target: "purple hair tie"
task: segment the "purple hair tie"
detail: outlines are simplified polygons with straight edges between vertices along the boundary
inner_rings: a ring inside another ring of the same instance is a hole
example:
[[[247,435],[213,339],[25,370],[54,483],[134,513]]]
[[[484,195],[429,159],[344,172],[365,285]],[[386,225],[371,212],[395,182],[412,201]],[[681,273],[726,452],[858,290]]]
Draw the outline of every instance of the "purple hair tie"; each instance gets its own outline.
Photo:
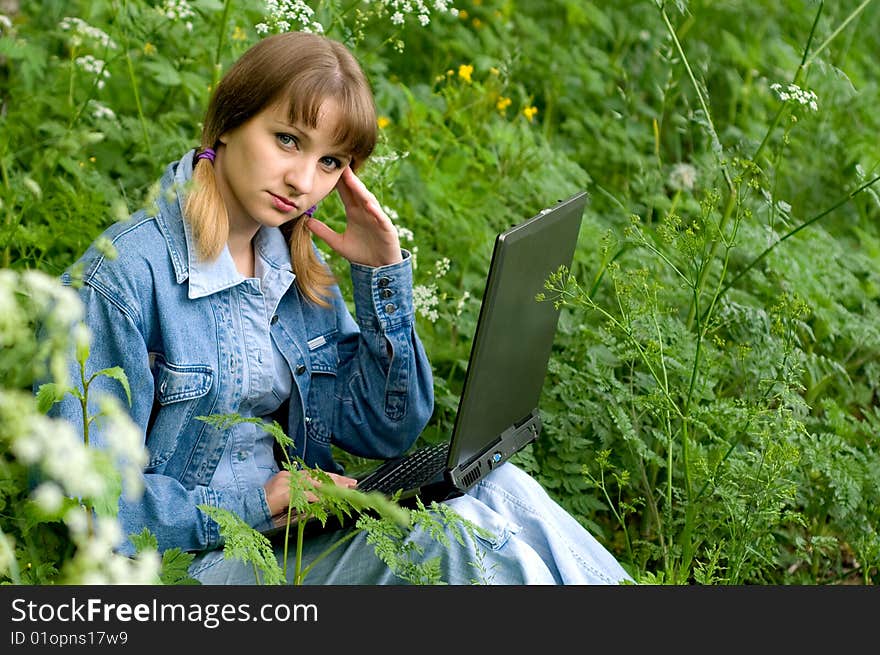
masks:
[[[207,159],[213,163],[215,158],[215,151],[211,148],[206,148],[196,156],[196,160]]]
[[[304,213],[304,215],[308,216],[310,218],[313,216],[318,206],[314,205],[307,209]]]

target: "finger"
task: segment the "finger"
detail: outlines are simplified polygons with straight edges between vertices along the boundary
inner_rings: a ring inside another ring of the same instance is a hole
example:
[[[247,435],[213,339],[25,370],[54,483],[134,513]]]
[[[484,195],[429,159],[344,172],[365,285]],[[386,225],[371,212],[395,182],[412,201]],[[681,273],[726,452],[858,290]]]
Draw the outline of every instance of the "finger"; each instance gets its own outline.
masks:
[[[330,473],[330,476],[334,481],[336,485],[344,487],[351,488],[355,487],[357,483],[356,479],[338,474]]]
[[[336,184],[336,189],[339,194],[346,211],[357,202],[356,198],[354,186],[359,180],[350,167],[346,167]]]
[[[335,250],[340,246],[342,236],[319,219],[312,218],[307,220],[306,226],[314,235],[326,242],[329,246]]]
[[[348,167],[338,181],[336,186],[348,214],[354,208],[361,207],[378,218],[383,214],[380,206],[374,194],[370,191],[359,177]]]

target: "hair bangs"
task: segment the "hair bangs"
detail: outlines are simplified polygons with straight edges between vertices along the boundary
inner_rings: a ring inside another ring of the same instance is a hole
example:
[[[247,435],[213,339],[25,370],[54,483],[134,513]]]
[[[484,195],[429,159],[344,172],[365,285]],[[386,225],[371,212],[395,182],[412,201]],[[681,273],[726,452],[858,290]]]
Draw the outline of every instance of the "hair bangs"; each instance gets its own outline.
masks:
[[[301,124],[313,129],[317,127],[321,109],[326,100],[334,100],[338,105],[339,122],[332,129],[333,139],[340,149],[352,156],[355,167],[368,158],[374,149],[377,139],[376,113],[370,89],[345,81],[339,74],[319,74],[319,71],[310,71],[298,80],[292,80],[288,86],[288,119],[291,124]]]

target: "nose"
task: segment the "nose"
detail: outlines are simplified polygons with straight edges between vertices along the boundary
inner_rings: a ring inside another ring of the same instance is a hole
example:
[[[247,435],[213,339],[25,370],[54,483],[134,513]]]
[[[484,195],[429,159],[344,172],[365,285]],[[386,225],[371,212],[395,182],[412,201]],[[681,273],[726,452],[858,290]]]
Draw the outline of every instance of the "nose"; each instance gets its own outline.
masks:
[[[297,157],[288,167],[284,177],[285,183],[294,190],[297,194],[302,195],[310,193],[313,187],[315,175],[316,165],[307,158],[303,157]]]

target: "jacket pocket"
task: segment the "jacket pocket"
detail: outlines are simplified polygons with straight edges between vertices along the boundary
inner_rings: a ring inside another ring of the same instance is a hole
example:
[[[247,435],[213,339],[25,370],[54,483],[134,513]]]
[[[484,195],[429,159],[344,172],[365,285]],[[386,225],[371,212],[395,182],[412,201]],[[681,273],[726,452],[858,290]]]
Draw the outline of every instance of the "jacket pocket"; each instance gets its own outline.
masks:
[[[160,357],[156,357],[154,364],[154,375],[156,394],[156,399],[162,406],[185,400],[198,398],[205,395],[211,387],[213,379],[213,370],[207,365],[176,365],[166,361]]]
[[[335,339],[338,331],[334,330],[326,334],[313,338],[308,341],[309,355],[309,361],[312,373],[336,374],[339,364],[338,351]]]
[[[333,419],[338,401],[336,387],[339,362],[337,345],[335,341],[336,331],[308,340],[310,375],[306,423],[306,432],[310,441],[326,445],[330,444]]]
[[[156,468],[164,464],[175,453],[180,435],[187,427],[195,414],[199,399],[205,396],[212,387],[214,374],[210,366],[204,365],[179,365],[168,362],[160,355],[151,355],[155,394],[155,398],[148,428],[146,445],[149,452],[148,472],[155,472]]]

